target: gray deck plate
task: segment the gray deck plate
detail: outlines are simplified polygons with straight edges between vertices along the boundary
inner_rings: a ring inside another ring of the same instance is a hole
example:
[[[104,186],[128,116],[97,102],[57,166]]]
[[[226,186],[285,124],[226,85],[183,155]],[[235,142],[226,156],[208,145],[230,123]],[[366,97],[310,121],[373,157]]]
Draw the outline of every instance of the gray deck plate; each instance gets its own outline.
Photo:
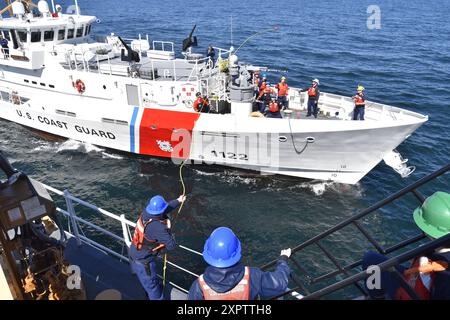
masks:
[[[92,300],[101,292],[107,289],[114,289],[119,291],[122,295],[122,300],[143,300],[147,299],[146,294],[139,282],[136,276],[132,274],[129,264],[125,261],[122,261],[89,245],[84,243],[80,246],[77,246],[75,238],[71,237],[68,241],[65,253],[65,258],[72,264],[80,267],[83,281],[86,287],[87,299]],[[187,300],[187,295],[183,292],[166,284],[165,296],[173,300]]]

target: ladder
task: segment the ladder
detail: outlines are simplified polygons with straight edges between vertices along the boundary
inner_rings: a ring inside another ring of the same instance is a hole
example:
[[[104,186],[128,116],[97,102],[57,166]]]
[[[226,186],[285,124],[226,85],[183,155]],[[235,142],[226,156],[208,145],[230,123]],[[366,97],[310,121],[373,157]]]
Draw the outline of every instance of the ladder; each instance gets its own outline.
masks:
[[[330,237],[340,232],[345,228],[352,227],[356,229],[378,253],[391,256],[388,260],[378,265],[381,271],[392,272],[412,299],[419,299],[416,293],[406,282],[403,277],[394,267],[421,255],[431,252],[440,247],[450,245],[450,234],[435,240],[429,240],[424,244],[420,245],[427,237],[423,232],[385,248],[364,226],[361,220],[388,205],[408,195],[412,194],[420,206],[426,200],[425,196],[416,189],[447,173],[450,168],[450,163],[432,173],[354,215],[322,233],[300,244],[293,248],[289,263],[292,268],[291,279],[295,286],[283,293],[271,298],[276,299],[299,293],[303,294],[303,299],[319,299],[338,291],[354,287],[359,293],[355,298],[363,296],[367,298],[368,294],[362,282],[370,275],[365,270],[361,270],[362,259],[343,265],[328,246],[323,242],[330,241]],[[315,250],[314,262],[322,264],[331,263],[333,270],[316,275],[310,273],[318,268],[301,263],[301,258],[306,250]],[[274,266],[277,259],[263,265],[261,269],[266,270]],[[338,247],[340,243],[332,243]]]

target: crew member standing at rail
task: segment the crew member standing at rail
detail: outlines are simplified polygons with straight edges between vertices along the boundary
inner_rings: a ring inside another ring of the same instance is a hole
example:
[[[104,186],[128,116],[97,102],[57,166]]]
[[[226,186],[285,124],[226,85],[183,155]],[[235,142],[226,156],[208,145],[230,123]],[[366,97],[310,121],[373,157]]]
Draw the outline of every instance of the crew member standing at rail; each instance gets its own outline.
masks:
[[[307,91],[308,93],[307,117],[314,115],[315,118],[317,118],[318,112],[319,111],[318,107],[318,103],[320,95],[320,91],[318,87],[319,85],[319,81],[318,79],[314,79],[310,88],[302,90],[300,91],[303,92]]]
[[[168,251],[172,250],[176,247],[176,243],[170,231],[171,224],[167,214],[179,206],[187,198],[181,195],[178,199],[168,202],[161,196],[157,195],[152,198],[138,219],[130,250],[131,265],[147,295],[150,300],[163,300],[163,290],[161,282],[157,276],[156,267],[156,257],[164,251]]]
[[[351,98],[355,101],[355,106],[353,114],[353,120],[364,120],[365,108],[365,96],[364,92],[365,88],[363,86],[359,85],[357,88],[357,94]]]
[[[207,98],[206,97],[202,97],[200,92],[197,92],[196,95],[197,98],[196,99],[194,102],[193,107],[196,112],[209,113],[210,109],[210,106]]]
[[[289,277],[291,271],[287,261],[291,254],[291,249],[282,250],[281,255],[277,263],[276,271],[271,272],[265,272],[258,268],[254,268],[242,265],[239,262],[241,258],[241,243],[230,228],[220,227],[214,230],[204,245],[203,258],[209,265],[201,276],[195,280],[190,289],[188,295],[188,300],[254,300],[258,298],[269,298],[280,294],[286,291],[288,285]]]
[[[280,81],[275,87],[277,89],[278,93],[278,104],[282,107],[283,111],[285,108],[288,108],[288,101],[287,99],[289,91],[289,88],[286,82],[286,78],[283,76]]]
[[[213,45],[209,45],[208,49],[207,50],[207,56],[211,61],[211,68],[214,68],[215,62],[215,49],[211,46]]]
[[[420,298],[426,300],[450,300],[450,245],[439,248],[433,252],[415,258],[412,263],[409,269],[401,265],[395,267]],[[412,215],[416,224],[428,237],[434,240],[444,236],[450,233],[450,194],[445,192],[438,191],[426,199],[422,206],[416,209]],[[367,288],[370,296],[375,299],[383,298],[405,300],[410,300],[411,298],[407,292],[400,286],[400,282],[396,276],[392,273],[387,271],[382,271],[381,275],[380,288]],[[362,267],[365,271],[370,266],[377,265],[389,259],[388,257],[373,251],[367,251],[363,258]]]

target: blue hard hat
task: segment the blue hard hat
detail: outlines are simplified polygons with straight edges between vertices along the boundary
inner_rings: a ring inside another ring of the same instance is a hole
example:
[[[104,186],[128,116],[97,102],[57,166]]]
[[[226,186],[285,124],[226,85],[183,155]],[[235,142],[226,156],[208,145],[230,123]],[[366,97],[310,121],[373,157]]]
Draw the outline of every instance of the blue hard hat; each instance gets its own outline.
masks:
[[[146,212],[151,215],[158,215],[163,214],[166,209],[169,205],[162,196],[159,195],[152,197],[148,204],[146,208]]]
[[[226,227],[219,227],[212,232],[210,236],[205,243],[204,247],[203,256],[204,260],[210,265],[220,268],[226,268],[235,265],[241,258],[241,245],[239,240],[232,231],[232,230]]]
[[[268,76],[264,73],[263,75],[262,73],[262,77],[265,78]]]

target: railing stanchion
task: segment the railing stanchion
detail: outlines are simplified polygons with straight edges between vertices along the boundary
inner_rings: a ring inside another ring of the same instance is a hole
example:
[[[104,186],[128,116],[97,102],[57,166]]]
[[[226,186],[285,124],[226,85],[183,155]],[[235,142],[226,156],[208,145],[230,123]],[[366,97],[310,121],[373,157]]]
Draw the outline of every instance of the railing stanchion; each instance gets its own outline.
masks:
[[[68,190],[66,190],[68,189],[64,190],[64,197],[66,202],[67,210],[67,211],[70,215],[70,220],[77,243],[78,246],[81,246],[82,243],[79,234],[78,226],[76,221],[74,217],[76,216],[72,201],[70,198],[70,194]]]

